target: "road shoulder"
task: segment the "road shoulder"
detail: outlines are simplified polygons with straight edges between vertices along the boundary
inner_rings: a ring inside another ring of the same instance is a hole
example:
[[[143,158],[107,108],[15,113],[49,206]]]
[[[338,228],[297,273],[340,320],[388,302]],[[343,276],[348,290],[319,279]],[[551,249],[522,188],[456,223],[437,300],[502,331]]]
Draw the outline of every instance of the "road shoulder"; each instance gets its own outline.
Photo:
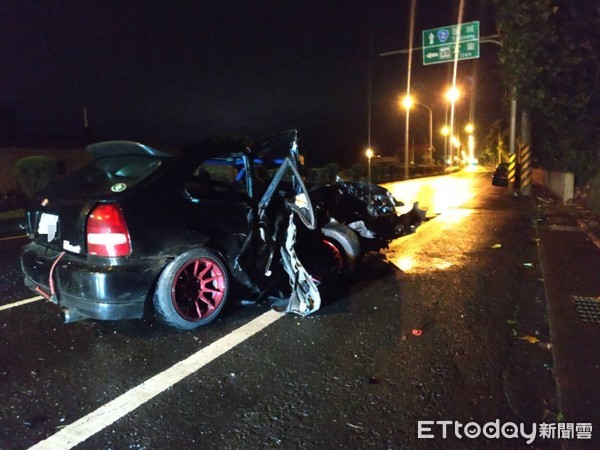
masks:
[[[574,440],[569,442],[571,448],[587,448],[600,445],[600,391],[597,384],[600,379],[600,343],[597,338],[600,327],[600,249],[595,240],[594,227],[589,213],[577,205],[559,205],[545,191],[533,191],[531,218],[536,236],[539,241],[539,252],[546,297],[555,373],[562,418],[566,423],[592,424],[592,441]],[[588,309],[587,316],[582,310]]]

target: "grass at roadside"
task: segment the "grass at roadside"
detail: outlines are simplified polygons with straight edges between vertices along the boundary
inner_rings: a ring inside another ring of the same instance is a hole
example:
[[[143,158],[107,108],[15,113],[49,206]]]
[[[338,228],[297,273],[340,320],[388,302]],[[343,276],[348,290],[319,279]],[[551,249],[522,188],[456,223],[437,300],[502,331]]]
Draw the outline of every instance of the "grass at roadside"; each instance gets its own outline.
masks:
[[[0,220],[4,220],[15,219],[24,217],[25,211],[24,209],[14,209],[16,210],[12,210],[1,212],[0,213]]]

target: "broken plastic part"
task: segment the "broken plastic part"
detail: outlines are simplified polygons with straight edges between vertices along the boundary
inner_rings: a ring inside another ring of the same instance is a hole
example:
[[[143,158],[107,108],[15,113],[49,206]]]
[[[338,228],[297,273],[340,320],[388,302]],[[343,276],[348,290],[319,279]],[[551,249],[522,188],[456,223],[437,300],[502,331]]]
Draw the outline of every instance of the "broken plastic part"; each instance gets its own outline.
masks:
[[[367,228],[364,222],[365,221],[360,220],[360,221],[353,222],[347,225],[349,226],[349,227],[358,233],[363,237],[369,239],[373,239],[376,237],[375,233]]]
[[[289,223],[286,236],[285,245],[281,247],[281,254],[284,268],[288,275],[292,291],[291,295],[286,304],[282,301],[273,306],[276,310],[288,313],[293,313],[305,316],[319,309],[321,302],[320,294],[316,285],[298,258],[294,249],[296,233],[296,227],[294,222],[293,213],[290,213]]]

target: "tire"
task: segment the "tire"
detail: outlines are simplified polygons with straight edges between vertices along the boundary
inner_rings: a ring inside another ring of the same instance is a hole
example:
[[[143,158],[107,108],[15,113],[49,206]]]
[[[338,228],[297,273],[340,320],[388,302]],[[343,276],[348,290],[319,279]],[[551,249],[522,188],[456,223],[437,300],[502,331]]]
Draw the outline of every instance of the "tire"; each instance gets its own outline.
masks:
[[[348,269],[349,263],[345,252],[342,245],[336,240],[330,237],[323,236],[320,243],[320,247],[313,264],[311,268],[311,275],[320,282],[335,282],[340,280],[343,276],[348,274]]]
[[[319,244],[318,250],[312,257],[313,261],[309,267],[309,271],[312,276],[322,283],[330,285],[338,284],[346,280],[354,271],[356,261],[360,254],[360,244],[356,235],[353,230],[345,225],[335,222],[333,222],[321,228],[321,238]]]
[[[166,266],[159,278],[154,294],[153,302],[156,316],[160,321],[168,326],[182,330],[190,330],[206,325],[215,319],[224,307],[230,291],[230,277],[225,263],[221,256],[211,250],[203,248],[193,248],[179,255]]]
[[[321,230],[325,240],[337,246],[344,258],[344,271],[349,274],[354,273],[355,262],[360,256],[360,244],[357,235],[352,229],[345,225],[335,222],[324,226]]]

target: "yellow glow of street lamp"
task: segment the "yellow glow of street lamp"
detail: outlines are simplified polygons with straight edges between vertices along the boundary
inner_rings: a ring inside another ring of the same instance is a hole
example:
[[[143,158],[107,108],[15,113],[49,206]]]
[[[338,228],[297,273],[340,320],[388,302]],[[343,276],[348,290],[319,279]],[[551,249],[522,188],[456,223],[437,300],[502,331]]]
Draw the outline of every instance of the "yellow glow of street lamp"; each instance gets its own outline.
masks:
[[[410,109],[412,107],[414,103],[412,98],[410,95],[406,95],[402,98],[401,102],[402,106],[406,109]]]
[[[470,134],[472,134],[474,130],[474,125],[470,123],[465,126],[465,131]]]
[[[454,87],[450,87],[447,91],[445,95],[447,100],[453,103],[457,101],[460,96],[460,92],[458,88]]]
[[[446,126],[443,126],[441,130],[441,134],[444,136],[448,136],[450,134],[450,130],[449,126],[445,125]]]
[[[367,158],[370,159],[374,156],[374,153],[372,149],[371,148],[367,148],[365,153]]]
[[[452,146],[453,145],[458,148],[461,144],[459,138],[455,136],[452,136],[451,139]]]

